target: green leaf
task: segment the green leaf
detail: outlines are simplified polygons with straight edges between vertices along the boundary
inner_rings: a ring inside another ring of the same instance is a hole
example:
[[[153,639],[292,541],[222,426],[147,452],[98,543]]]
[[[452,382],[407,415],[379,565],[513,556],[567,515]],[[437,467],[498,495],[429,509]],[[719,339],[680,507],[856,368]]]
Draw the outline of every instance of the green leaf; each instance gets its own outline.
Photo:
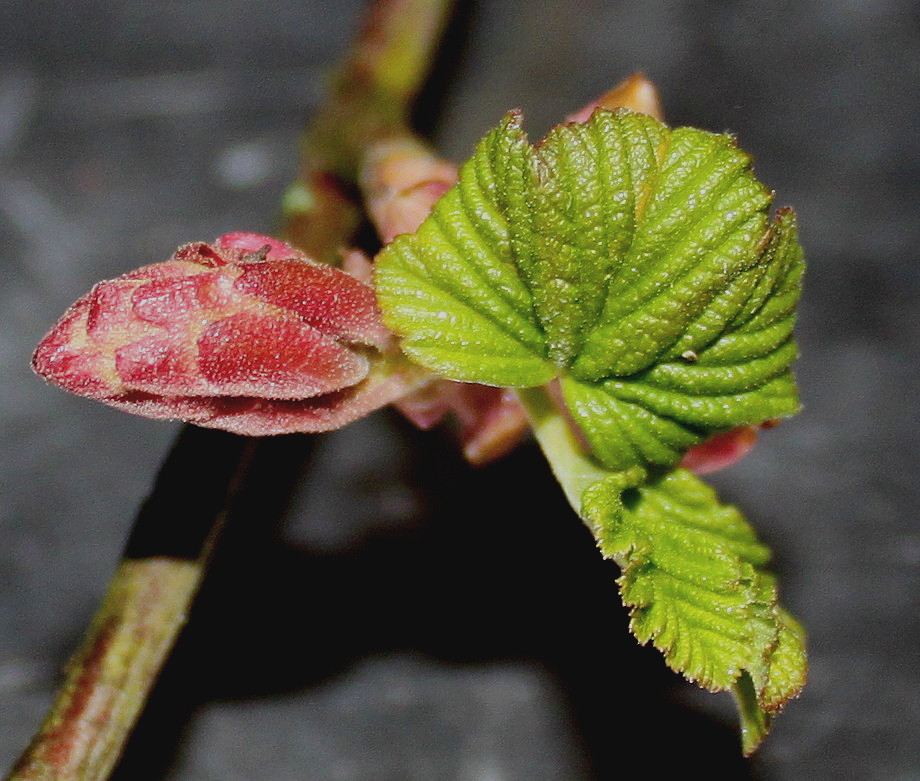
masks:
[[[619,582],[623,601],[631,610],[630,628],[642,644],[650,642],[663,652],[667,665],[709,690],[734,690],[742,713],[747,750],[752,750],[769,728],[771,716],[803,688],[806,667],[802,629],[778,604],[774,579],[763,569],[770,555],[736,508],[720,504],[713,490],[685,470],[675,470],[652,481],[624,491],[617,479],[598,481],[584,490],[581,514],[595,534],[603,554],[615,560],[623,570]]]
[[[526,141],[519,114],[511,114],[480,142],[459,178],[415,235],[399,237],[377,257],[377,294],[387,325],[402,338],[402,347],[413,360],[451,379],[515,387],[533,387],[560,376],[566,405],[598,458],[609,469],[675,464],[687,448],[720,431],[794,413],[799,407],[790,365],[797,355],[791,333],[803,266],[793,213],[786,209],[769,225],[770,192],[754,178],[749,157],[729,137],[688,128],[671,129],[648,116],[622,111],[597,111],[587,123],[558,126],[535,148]]]
[[[807,671],[804,631],[795,619],[780,607],[778,611],[779,631],[777,644],[766,665],[767,679],[759,681],[760,688],[756,685],[752,675],[744,673],[733,686],[732,692],[738,706],[742,724],[742,748],[745,755],[752,754],[769,732],[774,717],[788,700],[797,696],[806,683]]]
[[[632,376],[588,383],[564,377],[562,386],[568,408],[600,460],[611,469],[625,468],[634,463],[675,464],[685,450],[715,432],[792,414],[798,410],[797,390],[789,366],[798,353],[791,333],[803,267],[801,248],[797,241],[794,214],[784,209],[771,229],[766,247],[755,266],[742,274],[697,318],[659,363]]]
[[[520,128],[520,118],[512,113],[479,143],[473,157],[462,167],[458,184],[442,197],[431,214],[415,234],[397,237],[377,258],[375,277],[378,298],[387,326],[403,337],[402,348],[416,362],[451,379],[512,387],[543,385],[556,374],[547,357],[545,337],[534,311],[531,293],[512,259],[531,219],[525,182],[533,152]]]
[[[631,629],[642,643],[650,642],[663,652],[669,666],[710,690],[732,689],[741,712],[743,749],[751,753],[767,733],[773,716],[804,687],[807,666],[803,631],[796,621],[778,605],[774,578],[764,569],[770,555],[738,510],[720,503],[714,491],[685,469],[652,476],[641,466],[619,471],[605,468],[585,452],[581,441],[546,389],[524,389],[517,393],[531,420],[535,435],[569,501],[593,533],[603,554],[617,562],[623,572],[618,582],[624,602],[631,609]]]
[[[665,125],[643,114],[599,112],[587,123],[557,126],[533,152],[531,162],[532,231],[515,258],[534,297],[535,310],[546,335],[549,354],[556,365],[563,369],[597,344],[596,330],[605,322],[604,314],[631,259],[631,249],[645,209],[662,148],[667,145],[670,132]]]

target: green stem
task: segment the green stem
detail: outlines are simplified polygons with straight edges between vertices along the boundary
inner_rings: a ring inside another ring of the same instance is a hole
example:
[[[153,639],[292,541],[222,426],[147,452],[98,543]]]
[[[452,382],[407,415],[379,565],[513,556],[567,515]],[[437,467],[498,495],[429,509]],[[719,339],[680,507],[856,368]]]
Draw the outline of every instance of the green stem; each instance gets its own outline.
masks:
[[[536,438],[570,504],[576,512],[580,511],[582,494],[587,487],[608,475],[587,453],[575,434],[573,428],[561,413],[551,396],[546,386],[517,390],[517,396],[527,412]]]
[[[42,726],[6,781],[103,781],[108,778],[172,648],[206,572],[226,518],[258,447],[253,441],[217,432],[186,427],[160,474],[155,489],[136,522],[128,548],[80,648],[69,665],[65,682]],[[450,7],[450,0],[377,0],[340,74],[335,89],[307,137],[301,177],[284,204],[287,237],[322,259],[329,259],[350,240],[357,224],[357,210],[339,179],[353,186],[366,146],[389,134],[406,132],[411,102],[427,72]],[[226,471],[213,476],[211,504],[201,504],[202,467],[217,460]],[[181,503],[165,513],[170,496]]]
[[[162,558],[122,562],[110,582],[108,591],[87,634],[84,644],[72,660],[58,702],[28,751],[14,769],[10,779],[95,779],[108,777],[120,756],[124,727],[142,708],[148,689],[173,645],[197,588],[203,563]]]
[[[642,482],[646,473],[642,467],[633,467],[622,472],[612,472],[597,463],[577,436],[575,427],[568,419],[554,400],[549,385],[531,388],[520,389],[516,392],[529,417],[535,436],[556,478],[575,512],[588,522],[582,510],[583,495],[587,488],[604,480],[614,480],[624,487]]]

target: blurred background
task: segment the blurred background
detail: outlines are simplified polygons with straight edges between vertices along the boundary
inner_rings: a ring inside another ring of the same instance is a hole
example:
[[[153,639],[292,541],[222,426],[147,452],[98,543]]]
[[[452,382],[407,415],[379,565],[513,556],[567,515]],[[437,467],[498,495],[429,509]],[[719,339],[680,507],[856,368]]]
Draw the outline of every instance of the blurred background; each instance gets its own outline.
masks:
[[[725,499],[739,504],[775,552],[783,600],[810,630],[811,682],[752,761],[740,760],[733,707],[727,695],[704,695],[666,670],[657,653],[632,642],[615,589],[616,568],[598,557],[592,540],[566,506],[532,445],[486,470],[465,467],[443,431],[422,435],[385,412],[329,436],[276,438],[268,448],[247,518],[235,526],[116,777],[124,780],[612,779],[635,753],[653,778],[698,771],[704,778],[920,780],[920,529],[917,524],[917,402],[920,10],[907,0],[701,3],[652,0],[485,0],[461,5],[423,118],[441,152],[459,161],[509,107],[524,108],[531,137],[638,69],[658,83],[670,122],[736,133],[780,203],[798,209],[809,266],[799,323],[802,415],[765,434],[752,456],[714,479]],[[0,770],[11,763],[38,724],[179,426],[134,418],[45,386],[28,369],[31,350],[54,320],[96,281],[169,256],[178,244],[236,230],[273,231],[282,192],[295,174],[299,130],[325,95],[327,75],[354,33],[361,3],[302,0],[131,3],[112,0],[6,0],[0,7],[0,438]]]

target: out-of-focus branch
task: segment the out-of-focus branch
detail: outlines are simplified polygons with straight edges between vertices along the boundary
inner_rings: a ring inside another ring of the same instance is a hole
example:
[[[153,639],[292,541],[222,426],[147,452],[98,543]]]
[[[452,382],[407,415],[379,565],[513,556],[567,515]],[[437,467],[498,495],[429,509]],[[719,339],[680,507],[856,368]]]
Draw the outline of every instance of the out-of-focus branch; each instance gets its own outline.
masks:
[[[255,453],[254,441],[221,432],[187,427],[182,433],[160,471],[156,486],[140,511],[122,559],[80,647],[68,666],[65,682],[44,724],[9,776],[10,781],[93,780],[107,778],[117,761],[124,743],[183,624],[209,562],[230,507]]]
[[[285,197],[286,238],[318,260],[336,263],[342,235],[350,235],[361,220],[361,209],[348,195],[357,182],[365,153],[383,139],[410,137],[409,117],[413,100],[423,84],[451,9],[451,0],[377,0],[365,20],[361,31],[343,65],[334,78],[329,99],[314,119],[304,137],[305,150],[299,179]]]

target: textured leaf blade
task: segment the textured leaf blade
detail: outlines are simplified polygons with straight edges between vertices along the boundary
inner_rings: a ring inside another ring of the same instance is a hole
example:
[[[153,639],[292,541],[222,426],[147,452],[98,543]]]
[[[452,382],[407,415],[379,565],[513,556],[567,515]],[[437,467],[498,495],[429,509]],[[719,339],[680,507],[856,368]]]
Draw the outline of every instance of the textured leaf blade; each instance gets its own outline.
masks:
[[[512,114],[482,140],[453,187],[414,236],[400,237],[377,258],[378,296],[387,324],[402,337],[404,350],[417,362],[452,379],[527,388],[560,376],[567,406],[599,460],[609,469],[676,464],[686,449],[715,433],[792,414],[798,410],[797,390],[789,367],[798,353],[791,335],[803,264],[793,213],[785,211],[769,226],[770,192],[754,178],[749,156],[736,147],[731,137],[688,128],[670,129],[651,117],[624,111],[597,111],[588,122],[559,126],[534,148],[525,138],[519,115]]]
[[[785,210],[779,214],[756,264],[713,300],[663,358],[653,366],[632,376],[608,378],[592,384],[563,377],[562,385],[569,410],[599,458],[608,468],[621,469],[636,463],[675,464],[687,448],[704,440],[712,433],[794,414],[799,407],[796,385],[789,367],[798,354],[792,335],[803,265],[793,212]]]
[[[772,714],[780,711],[789,700],[797,696],[806,683],[808,669],[805,644],[806,640],[804,629],[798,621],[782,607],[778,607],[776,615],[779,628],[777,643],[768,658],[764,678],[755,680],[759,703],[763,709]]]
[[[682,469],[620,494],[621,488],[602,480],[585,490],[581,512],[594,530],[603,553],[617,561],[623,571],[619,582],[623,599],[631,611],[631,629],[642,643],[650,642],[663,653],[668,665],[705,688],[716,690],[735,689],[744,674],[750,678],[759,711],[774,712],[798,692],[804,682],[804,652],[799,629],[778,606],[773,578],[762,570],[770,555],[737,510],[719,503],[713,490]]]
[[[630,628],[641,643],[651,643],[662,652],[668,665],[709,690],[732,690],[741,713],[744,752],[751,753],[769,730],[772,717],[804,687],[807,666],[802,628],[778,604],[774,578],[764,569],[770,555],[739,511],[718,501],[714,491],[686,470],[678,469],[656,476],[638,465],[620,471],[602,467],[584,448],[582,441],[546,389],[528,389],[517,392],[531,419],[537,438],[569,500],[594,535],[604,556],[614,559],[621,568],[620,591],[631,614]]]
[[[527,201],[533,152],[520,127],[520,116],[510,113],[501,124],[480,141],[474,155],[461,169],[458,184],[448,191],[415,234],[397,237],[377,259],[375,278],[378,298],[387,326],[403,337],[402,346],[407,354],[422,365],[451,379],[507,386],[539,385],[549,380],[555,372],[546,355],[545,338],[533,308],[532,294],[511,259],[531,218]]]
[[[678,462],[686,449],[703,441],[705,434],[700,430],[668,417],[662,416],[642,404],[619,398],[616,393],[610,392],[603,386],[578,382],[572,378],[566,377],[561,380],[561,387],[568,410],[591,446],[595,456],[609,469],[624,469],[635,464],[668,464]]]
[[[566,366],[582,352],[598,322],[616,279],[621,278],[649,187],[650,177],[658,165],[657,154],[671,132],[661,123],[643,114],[601,112],[597,112],[589,122],[557,126],[536,149],[538,178],[534,188],[539,235],[531,248],[532,261],[524,270],[535,299],[536,310],[547,335],[549,351],[557,365]]]
[[[733,279],[756,261],[758,245],[767,229],[770,194],[752,173],[749,156],[736,147],[732,138],[689,128],[677,128],[660,140],[657,150],[657,165],[646,173],[647,197],[642,201],[629,246],[609,287],[605,309],[571,371],[583,381],[633,374],[654,364],[681,337],[689,326],[731,283]]]
[[[758,678],[748,673],[743,674],[731,689],[741,717],[742,747],[744,755],[752,754],[769,732],[774,717],[789,700],[797,696],[806,683],[807,671],[804,630],[790,614],[779,607],[777,613],[779,628],[777,642],[764,667],[765,677]]]

